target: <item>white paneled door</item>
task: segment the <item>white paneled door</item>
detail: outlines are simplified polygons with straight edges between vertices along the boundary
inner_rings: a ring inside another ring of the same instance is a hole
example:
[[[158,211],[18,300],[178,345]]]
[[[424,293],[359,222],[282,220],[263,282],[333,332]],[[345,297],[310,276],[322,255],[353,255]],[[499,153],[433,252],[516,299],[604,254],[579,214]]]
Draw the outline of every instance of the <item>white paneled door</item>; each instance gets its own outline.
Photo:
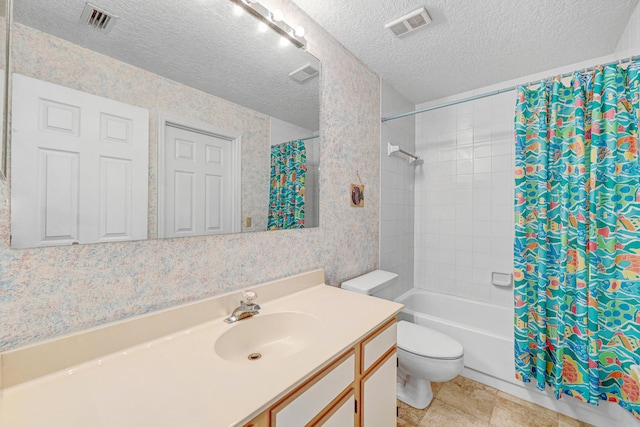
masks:
[[[147,239],[149,115],[147,110],[14,73],[12,103],[11,184],[12,188],[11,225],[13,248],[141,239]]]
[[[235,140],[222,136],[167,123],[164,128],[164,168],[160,173],[163,184],[160,190],[162,194],[161,201],[162,211],[160,215],[160,237],[170,237],[229,233],[237,231],[234,217],[241,215],[236,210],[236,203],[239,199],[236,193],[237,185]]]

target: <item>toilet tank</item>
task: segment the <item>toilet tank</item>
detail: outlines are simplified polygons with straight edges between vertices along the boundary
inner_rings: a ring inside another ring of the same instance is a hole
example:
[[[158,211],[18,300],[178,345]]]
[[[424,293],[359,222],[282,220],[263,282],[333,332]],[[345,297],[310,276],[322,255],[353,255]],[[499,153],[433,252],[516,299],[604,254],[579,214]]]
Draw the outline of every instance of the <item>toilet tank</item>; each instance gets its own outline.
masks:
[[[382,270],[375,270],[344,282],[341,285],[342,288],[348,290],[389,299],[384,291],[387,288],[395,282],[398,276],[396,273],[394,273]]]

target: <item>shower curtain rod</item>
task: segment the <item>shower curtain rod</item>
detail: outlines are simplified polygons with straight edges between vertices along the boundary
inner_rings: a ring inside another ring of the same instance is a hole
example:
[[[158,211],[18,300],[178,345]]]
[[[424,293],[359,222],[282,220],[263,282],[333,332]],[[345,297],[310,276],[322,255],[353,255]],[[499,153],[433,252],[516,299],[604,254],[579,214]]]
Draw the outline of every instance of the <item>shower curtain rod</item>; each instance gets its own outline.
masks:
[[[311,136],[294,140],[293,140],[289,142],[300,141],[304,141],[319,138],[319,135],[313,135]]]
[[[385,117],[381,118],[383,123],[389,121],[439,109],[463,103],[497,95],[515,90],[522,85],[517,85],[510,87],[496,90],[460,99],[413,111],[392,116]],[[619,60],[599,65],[603,67],[628,61],[632,62],[640,59],[640,54],[623,60]],[[549,77],[539,80],[526,83],[527,86],[539,84],[548,80],[553,77]],[[573,75],[575,71],[559,75],[560,79],[566,77]],[[598,65],[590,67],[584,68],[584,71],[593,71]]]

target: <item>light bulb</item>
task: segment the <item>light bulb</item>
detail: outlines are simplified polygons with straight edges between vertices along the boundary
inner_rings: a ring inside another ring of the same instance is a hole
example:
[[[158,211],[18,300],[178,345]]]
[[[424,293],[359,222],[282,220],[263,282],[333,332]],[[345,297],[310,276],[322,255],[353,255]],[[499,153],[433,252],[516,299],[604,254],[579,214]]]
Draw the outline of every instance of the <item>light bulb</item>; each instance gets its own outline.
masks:
[[[305,35],[305,31],[304,27],[300,26],[299,26],[295,28],[295,36],[298,37],[304,37]]]
[[[278,22],[283,20],[283,12],[279,9],[275,9],[272,13],[272,17],[273,21]]]
[[[262,33],[266,32],[268,28],[268,27],[264,22],[260,22],[258,26],[258,31]]]
[[[285,46],[289,45],[289,40],[287,38],[283,37],[281,37],[279,43],[279,44],[281,47],[285,47]]]
[[[234,5],[233,10],[234,15],[237,16],[241,16],[244,12],[244,10],[238,5]]]

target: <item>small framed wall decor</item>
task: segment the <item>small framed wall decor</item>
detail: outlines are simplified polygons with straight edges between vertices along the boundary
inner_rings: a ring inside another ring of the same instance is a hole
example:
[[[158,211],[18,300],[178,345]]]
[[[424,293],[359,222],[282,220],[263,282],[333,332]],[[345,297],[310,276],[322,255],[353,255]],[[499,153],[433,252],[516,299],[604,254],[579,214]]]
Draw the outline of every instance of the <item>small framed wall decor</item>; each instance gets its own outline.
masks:
[[[364,184],[351,184],[351,207],[364,207]]]
[[[351,207],[364,207],[364,185],[359,175],[358,171],[356,171],[356,175],[357,179],[360,184],[351,184],[350,189],[351,189],[350,194],[350,201]]]

